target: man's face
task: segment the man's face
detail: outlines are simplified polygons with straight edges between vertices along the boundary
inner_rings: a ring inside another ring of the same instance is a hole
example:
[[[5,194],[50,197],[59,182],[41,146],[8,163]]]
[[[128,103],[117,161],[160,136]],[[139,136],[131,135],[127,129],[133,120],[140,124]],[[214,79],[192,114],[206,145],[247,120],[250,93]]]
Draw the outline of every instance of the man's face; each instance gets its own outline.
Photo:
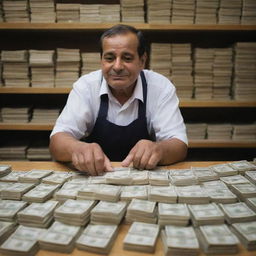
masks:
[[[134,86],[140,72],[144,67],[146,57],[144,55],[140,58],[137,51],[138,45],[138,40],[136,36],[132,33],[117,35],[103,39],[103,43],[102,47],[103,51],[102,55],[101,64],[103,75],[107,82],[110,87],[114,90],[124,90],[130,88]]]

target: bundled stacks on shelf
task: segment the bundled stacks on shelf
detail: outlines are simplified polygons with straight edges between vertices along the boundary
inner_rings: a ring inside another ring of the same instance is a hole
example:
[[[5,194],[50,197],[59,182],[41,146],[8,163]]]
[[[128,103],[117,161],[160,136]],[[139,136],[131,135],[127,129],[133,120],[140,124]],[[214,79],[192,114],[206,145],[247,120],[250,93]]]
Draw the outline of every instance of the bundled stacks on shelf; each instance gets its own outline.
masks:
[[[29,75],[28,55],[28,51],[26,50],[20,50],[10,51],[4,50],[3,49],[1,58],[3,65],[3,74],[2,74],[5,86],[8,87],[29,87],[30,82]]]
[[[144,0],[120,0],[121,8],[121,10],[122,22],[135,23],[145,23],[144,14]]]
[[[194,23],[195,9],[195,0],[185,0],[181,1],[177,0],[173,0],[172,7],[171,23],[174,24],[192,24]]]
[[[107,5],[103,4],[99,6],[99,10],[100,22],[103,23],[105,22],[110,23],[116,23],[120,22],[120,5],[118,4],[109,4]]]
[[[29,122],[31,116],[31,112],[29,107],[3,107],[1,113],[2,111],[2,118],[3,122],[10,123],[25,123]]]
[[[206,123],[186,123],[187,135],[190,141],[191,140],[198,140],[205,139],[206,135],[207,125]]]
[[[229,48],[216,48],[214,52],[213,71],[213,99],[229,99],[230,97],[231,83],[233,64],[232,57],[232,53],[233,49],[231,47]]]
[[[232,138],[233,140],[244,141],[256,141],[256,123],[252,124],[246,124],[234,125],[233,134]]]
[[[194,55],[194,62],[195,60],[194,69],[194,73],[195,73],[194,77],[195,93],[194,97],[197,99],[211,99],[212,97],[213,85],[213,69],[214,53],[214,49],[212,48],[195,48]]]
[[[219,0],[196,0],[195,19],[195,24],[216,24],[217,22],[217,11],[219,3]]]
[[[78,49],[69,49],[57,48],[56,52],[57,54],[56,66],[55,85],[57,87],[72,87],[73,83],[77,80],[79,76],[80,66],[80,50]]]
[[[48,159],[48,161],[52,159],[51,156],[48,145],[44,147],[42,146],[37,146],[35,147],[29,147],[27,150],[27,159],[30,160],[47,161]]]
[[[6,22],[22,23],[29,22],[29,8],[28,1],[26,0],[14,0],[16,1],[10,0],[3,0],[2,6],[3,4],[4,18]]]
[[[0,22],[4,22],[3,15],[2,2],[1,0],[0,5]]]
[[[234,80],[234,99],[239,100],[254,100],[256,97],[256,60],[256,42],[237,42],[235,45],[235,57]]]
[[[172,5],[172,1],[170,0],[147,0],[147,22],[150,24],[170,24],[171,14]]]
[[[170,78],[171,62],[171,44],[169,43],[151,43],[150,60],[150,69],[151,69],[156,72],[158,72],[168,78]]]
[[[60,111],[59,109],[41,108],[35,108],[33,111],[31,122],[36,123],[46,123],[50,124],[51,123],[55,123],[55,122],[58,117]]]
[[[232,135],[232,129],[233,129],[231,124],[208,124],[207,131],[207,138],[210,140],[230,140]]]
[[[192,98],[193,94],[193,86],[192,65],[192,55],[191,44],[172,44],[171,47],[171,56],[172,60],[171,69],[171,80],[173,81],[177,91],[178,96],[181,98]]]
[[[29,57],[29,61],[31,69],[31,86],[34,87],[54,87],[54,50],[29,50],[30,55]]]
[[[81,4],[80,7],[80,22],[85,23],[100,23],[100,5],[98,4]]]
[[[0,146],[0,159],[3,160],[22,160],[26,159],[26,155],[27,143],[14,141],[14,142],[7,143],[3,145]]]
[[[80,4],[67,4],[57,3],[56,6],[56,14],[57,22],[64,23],[80,22]]]
[[[242,0],[231,0],[233,1],[227,0],[220,0],[220,6],[218,14],[218,23],[221,24],[240,24],[241,11],[242,7]]]
[[[251,25],[255,25],[256,23],[256,1],[252,0],[243,0],[242,13],[241,20],[241,24]]]
[[[82,74],[86,74],[94,71],[100,69],[100,53],[98,52],[90,52],[86,53],[83,53],[81,54],[82,58]]]
[[[53,23],[56,21],[55,4],[54,0],[29,0],[30,4],[30,9],[31,15],[30,13],[31,23]]]

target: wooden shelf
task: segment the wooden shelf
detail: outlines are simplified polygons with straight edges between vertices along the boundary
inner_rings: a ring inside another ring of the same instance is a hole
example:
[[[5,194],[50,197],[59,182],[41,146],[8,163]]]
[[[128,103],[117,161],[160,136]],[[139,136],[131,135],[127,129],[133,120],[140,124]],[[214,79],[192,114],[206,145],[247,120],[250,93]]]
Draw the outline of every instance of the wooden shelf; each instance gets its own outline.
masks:
[[[189,148],[256,148],[256,141],[247,141],[249,142],[241,141],[226,141],[210,140],[204,139],[206,140],[193,140],[189,141]]]
[[[10,124],[4,123],[0,123],[0,130],[22,130],[27,131],[25,130],[40,131],[51,131],[53,128],[54,124],[35,123],[14,123],[16,124],[8,123]]]
[[[167,24],[163,24],[157,25],[159,24],[137,23],[130,24],[138,29],[146,31],[206,31],[251,31],[256,30],[256,25],[229,25],[215,24],[209,25],[197,24],[185,25]],[[0,30],[71,30],[69,31],[82,30],[101,31],[111,27],[117,23],[103,23],[105,24],[94,23],[88,24],[90,23],[8,23],[2,22],[0,25]]]
[[[0,94],[67,94],[70,92],[71,88],[34,88],[30,87],[22,88],[8,88],[0,87]]]

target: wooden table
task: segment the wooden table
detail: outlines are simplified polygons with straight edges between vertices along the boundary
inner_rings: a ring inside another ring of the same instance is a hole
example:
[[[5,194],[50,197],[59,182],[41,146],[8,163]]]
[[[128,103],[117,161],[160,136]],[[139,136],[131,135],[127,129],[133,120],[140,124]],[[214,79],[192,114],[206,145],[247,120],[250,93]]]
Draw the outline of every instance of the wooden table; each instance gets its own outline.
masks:
[[[134,251],[128,251],[122,249],[123,243],[124,238],[127,233],[130,226],[126,224],[121,224],[119,231],[118,236],[110,253],[109,256],[148,256],[152,255],[157,256],[164,256],[163,249],[161,240],[159,237],[156,245],[156,249],[154,254],[148,253],[142,253]],[[12,169],[15,170],[25,171],[33,169],[49,169],[57,171],[66,171],[71,169],[68,166],[60,163],[54,162],[40,162],[18,161],[0,161],[0,164],[8,164],[12,165]],[[44,250],[40,250],[35,256],[62,256],[66,255],[79,256],[96,256],[97,254],[75,249],[71,254],[66,254],[48,251]],[[183,162],[164,167],[166,168],[177,169],[190,168],[191,166],[198,167],[203,167],[221,163],[226,163],[223,161],[221,162]],[[250,252],[246,250],[243,246],[239,245],[239,253],[234,255],[245,256],[256,256],[256,251],[252,251]],[[112,166],[120,166],[118,162],[114,162]],[[204,253],[200,253],[200,256],[206,255]]]

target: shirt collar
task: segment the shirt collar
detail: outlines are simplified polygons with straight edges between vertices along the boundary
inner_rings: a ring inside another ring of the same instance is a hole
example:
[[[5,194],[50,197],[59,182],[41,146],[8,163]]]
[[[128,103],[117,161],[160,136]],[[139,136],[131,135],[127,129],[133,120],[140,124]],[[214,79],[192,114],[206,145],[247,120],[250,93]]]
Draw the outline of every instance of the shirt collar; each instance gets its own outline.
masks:
[[[135,99],[137,99],[143,102],[143,92],[141,76],[139,75],[133,94],[130,99],[129,101],[131,102],[132,101]],[[100,96],[107,94],[109,97],[109,99],[114,98],[114,97],[111,92],[104,77],[103,78],[101,84],[100,92]]]

